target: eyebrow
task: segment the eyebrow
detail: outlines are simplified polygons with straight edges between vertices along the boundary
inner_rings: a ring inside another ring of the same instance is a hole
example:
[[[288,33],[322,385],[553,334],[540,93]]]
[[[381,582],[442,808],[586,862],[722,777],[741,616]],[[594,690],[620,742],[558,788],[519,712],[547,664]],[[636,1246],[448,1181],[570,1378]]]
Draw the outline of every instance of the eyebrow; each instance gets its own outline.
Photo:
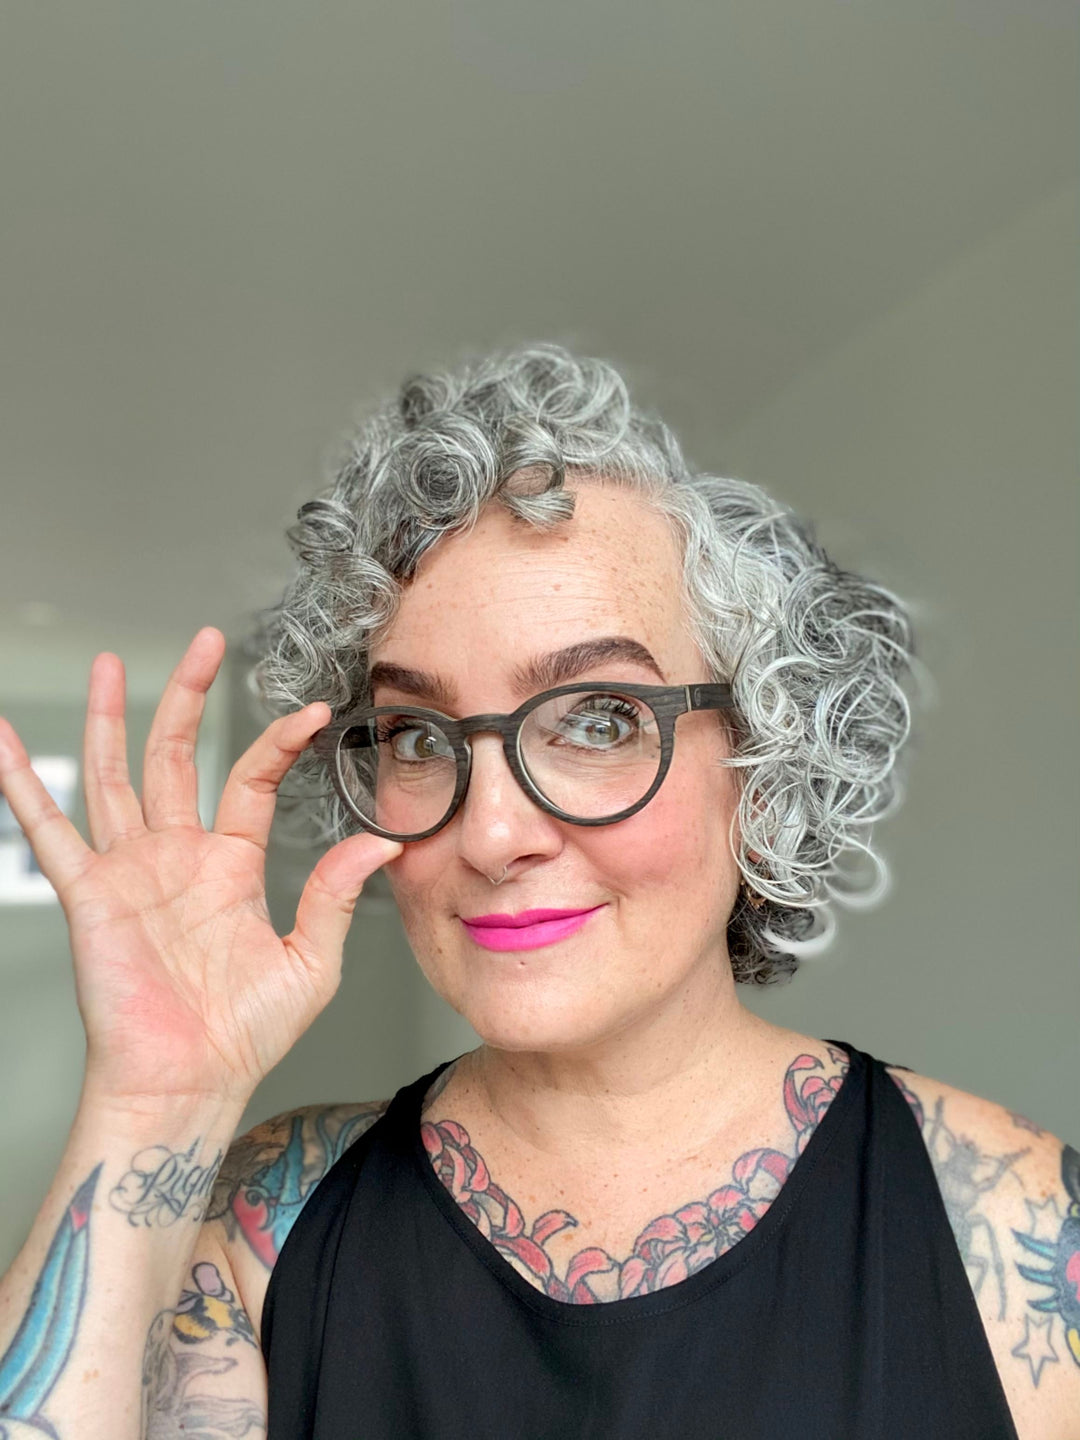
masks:
[[[511,673],[511,682],[516,694],[522,696],[557,687],[606,662],[632,663],[648,669],[663,683],[667,682],[655,659],[644,645],[628,636],[609,636],[585,640],[533,658],[515,667]],[[394,688],[415,698],[429,700],[446,712],[457,707],[457,691],[453,684],[440,675],[383,660],[375,663],[368,674],[371,693],[380,685]]]

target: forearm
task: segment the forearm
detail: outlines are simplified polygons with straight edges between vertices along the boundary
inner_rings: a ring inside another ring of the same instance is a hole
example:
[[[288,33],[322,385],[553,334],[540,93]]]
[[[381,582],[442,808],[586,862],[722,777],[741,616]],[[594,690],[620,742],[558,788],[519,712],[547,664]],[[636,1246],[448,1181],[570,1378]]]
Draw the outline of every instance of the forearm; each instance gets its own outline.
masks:
[[[150,1323],[162,1309],[175,1306],[185,1283],[214,1177],[242,1116],[243,1106],[235,1100],[189,1097],[115,1107],[84,1092],[58,1170],[26,1241],[0,1285],[0,1431],[6,1418],[51,1425],[62,1440],[142,1440],[142,1361]]]

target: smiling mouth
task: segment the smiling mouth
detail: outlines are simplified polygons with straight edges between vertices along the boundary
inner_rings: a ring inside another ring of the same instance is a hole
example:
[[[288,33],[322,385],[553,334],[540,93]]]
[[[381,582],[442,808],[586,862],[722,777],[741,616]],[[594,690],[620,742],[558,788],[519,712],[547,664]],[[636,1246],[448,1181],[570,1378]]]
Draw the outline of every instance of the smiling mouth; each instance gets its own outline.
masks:
[[[534,911],[522,912],[518,915],[501,917],[503,923],[495,924],[490,923],[495,917],[488,916],[482,917],[486,923],[463,922],[472,943],[487,951],[506,952],[530,951],[553,945],[570,937],[586,926],[591,918],[607,905],[604,903],[586,910],[572,911]],[[526,917],[541,915],[549,918],[531,920]]]

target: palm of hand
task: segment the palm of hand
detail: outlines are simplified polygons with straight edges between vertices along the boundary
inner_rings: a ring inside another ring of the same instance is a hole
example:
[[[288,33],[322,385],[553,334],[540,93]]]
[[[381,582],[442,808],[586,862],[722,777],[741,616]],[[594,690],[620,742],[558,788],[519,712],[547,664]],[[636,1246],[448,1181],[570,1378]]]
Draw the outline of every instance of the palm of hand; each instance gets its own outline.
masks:
[[[264,893],[265,853],[280,781],[330,713],[321,702],[274,720],[232,768],[210,833],[203,828],[196,809],[195,742],[206,693],[222,660],[224,636],[211,628],[199,632],[170,679],[152,724],[144,766],[144,796],[141,802],[128,782],[124,720],[124,676],[116,657],[98,657],[92,670],[84,755],[87,814],[95,847],[89,846],[45,790],[12,728],[0,721],[0,781],[6,798],[64,908],[70,929],[77,997],[87,1034],[87,1077],[98,1095],[123,1103],[192,1095],[245,1099],[331,999],[339,984],[342,949],[355,904],[368,875],[403,848],[369,834],[349,836],[318,859],[300,897],[294,930],[282,939],[272,927]]]
[[[248,1093],[281,1058],[335,992],[338,975],[328,966],[311,965],[294,945],[287,945],[272,927],[264,893],[264,852],[245,839],[206,833],[201,828],[174,827],[115,844],[107,855],[97,856],[65,900],[76,964],[76,990],[92,1060],[108,1067],[98,1075],[113,1096],[185,1093],[225,1087]]]

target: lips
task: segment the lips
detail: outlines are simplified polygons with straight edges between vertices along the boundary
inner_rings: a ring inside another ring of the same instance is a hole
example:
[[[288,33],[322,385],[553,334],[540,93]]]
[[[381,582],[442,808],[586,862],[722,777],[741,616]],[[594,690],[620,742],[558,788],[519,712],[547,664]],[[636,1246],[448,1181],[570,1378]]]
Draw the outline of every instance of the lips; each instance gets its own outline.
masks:
[[[552,909],[546,908],[526,910],[514,915],[500,913],[490,914],[474,917],[461,917],[467,925],[478,928],[516,929],[551,920],[565,919],[585,913],[596,907],[584,907],[576,909]]]
[[[484,923],[462,922],[473,943],[488,951],[519,952],[549,946],[568,938],[590,922],[592,918],[607,906],[603,904],[584,911],[556,911],[546,910],[521,912],[516,916],[489,916],[479,917]],[[546,918],[532,919],[538,915]]]

